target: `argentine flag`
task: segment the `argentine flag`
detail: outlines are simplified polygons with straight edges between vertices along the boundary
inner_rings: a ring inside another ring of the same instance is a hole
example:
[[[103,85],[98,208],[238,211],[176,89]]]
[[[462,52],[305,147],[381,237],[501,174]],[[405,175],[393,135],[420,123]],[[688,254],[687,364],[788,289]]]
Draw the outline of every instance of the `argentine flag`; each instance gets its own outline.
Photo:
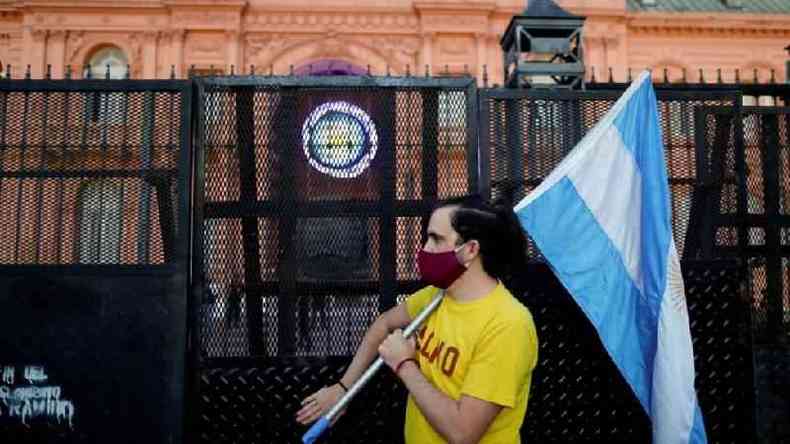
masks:
[[[651,419],[654,444],[706,443],[706,434],[694,387],[694,362],[684,288],[679,261],[672,235],[668,183],[656,99],[649,73],[643,72],[605,116],[548,176],[545,180],[516,206],[515,210],[520,220],[562,283],[594,325],[605,347]]]

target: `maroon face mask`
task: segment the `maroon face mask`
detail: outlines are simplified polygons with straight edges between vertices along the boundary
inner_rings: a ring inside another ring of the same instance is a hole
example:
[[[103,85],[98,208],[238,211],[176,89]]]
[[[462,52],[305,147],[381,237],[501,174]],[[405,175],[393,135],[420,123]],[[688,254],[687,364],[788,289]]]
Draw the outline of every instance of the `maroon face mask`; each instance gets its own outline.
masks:
[[[418,266],[423,281],[430,285],[434,286],[441,289],[446,289],[454,283],[467,269],[458,259],[456,255],[456,250],[453,250],[441,253],[432,253],[420,250],[417,258]]]

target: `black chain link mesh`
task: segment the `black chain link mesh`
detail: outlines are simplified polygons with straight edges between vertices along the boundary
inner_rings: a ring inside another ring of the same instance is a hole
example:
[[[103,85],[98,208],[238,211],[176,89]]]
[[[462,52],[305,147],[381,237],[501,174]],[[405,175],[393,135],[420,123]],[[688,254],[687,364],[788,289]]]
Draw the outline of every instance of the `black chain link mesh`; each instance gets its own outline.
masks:
[[[171,261],[177,230],[178,210],[177,175],[181,144],[181,94],[176,92],[151,91],[125,92],[121,81],[100,89],[65,91],[56,87],[26,88],[17,83],[5,85],[0,90],[0,236],[0,264],[161,264]]]
[[[475,143],[469,128],[476,120],[467,116],[475,97],[472,79],[435,79],[390,87],[364,86],[288,86],[272,81],[253,84],[226,79],[202,79],[202,141],[204,160],[205,204],[203,229],[205,292],[201,307],[201,344],[203,358],[259,356],[351,356],[375,317],[418,287],[414,256],[422,241],[423,218],[437,199],[466,194],[476,188],[476,159],[468,156]]]

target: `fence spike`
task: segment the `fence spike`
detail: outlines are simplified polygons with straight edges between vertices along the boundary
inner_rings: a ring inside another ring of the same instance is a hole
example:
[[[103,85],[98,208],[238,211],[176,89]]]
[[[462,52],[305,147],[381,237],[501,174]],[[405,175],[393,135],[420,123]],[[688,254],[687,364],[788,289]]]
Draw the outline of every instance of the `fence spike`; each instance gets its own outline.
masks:
[[[608,83],[612,84],[613,82],[614,84],[613,73],[613,69],[614,68],[610,67],[608,69]]]
[[[448,64],[445,64],[444,67],[444,75],[447,76],[449,75],[449,68]]]
[[[110,65],[108,64],[106,64],[105,69],[105,79],[108,80],[110,79]]]
[[[632,82],[632,68],[629,67],[627,73],[627,82],[630,83]]]
[[[771,74],[770,79],[770,83],[772,84],[776,83],[775,70],[773,67],[770,71]]]
[[[740,83],[740,70],[737,68],[736,67],[735,74],[735,83],[738,84]]]
[[[25,79],[31,79],[31,66],[29,63],[26,68],[25,77]]]
[[[51,64],[47,64],[46,75],[45,73],[45,78],[49,80],[50,78],[51,80],[51,68],[52,68]]]
[[[687,83],[687,72],[685,67],[683,68],[682,69],[682,83],[685,84]]]
[[[368,76],[372,76],[371,67],[370,63],[369,65],[368,63],[366,66],[366,75]]]
[[[390,67],[387,63],[386,68],[386,76],[389,77],[390,77],[391,73],[390,71]]]
[[[289,75],[292,76],[294,75],[294,67],[291,63],[291,65],[289,65]]]
[[[190,78],[194,77],[195,65],[193,64],[191,64],[189,69],[188,76]]]
[[[483,76],[483,86],[487,88],[488,86],[488,79],[487,64],[484,64],[482,68]]]
[[[430,77],[430,69],[428,64],[425,64],[425,77]]]
[[[130,64],[127,64],[124,76],[127,80],[131,78],[131,69]]]
[[[411,73],[410,75],[410,66],[408,63],[406,66],[406,77],[410,77]]]
[[[597,82],[596,75],[595,67],[593,66],[591,66],[591,83],[594,84]]]
[[[669,83],[668,70],[668,68],[664,68],[663,71],[663,73],[664,79],[663,79],[665,84],[668,83]]]
[[[753,83],[755,84],[759,84],[758,68],[754,68],[753,73]]]
[[[250,64],[250,75],[255,75],[256,68],[254,64]]]
[[[70,64],[66,66],[65,77],[65,79],[70,80],[72,77],[72,65]]]
[[[6,67],[6,79],[9,79],[9,81],[12,77],[12,66],[11,64],[7,64]]]
[[[722,72],[721,68],[718,68],[717,71],[717,81],[719,84],[723,83]]]
[[[231,64],[230,69],[230,76],[235,76],[235,65],[233,64]]]
[[[174,79],[176,78],[175,65],[171,64],[170,77],[170,79]]]
[[[704,84],[705,82],[703,69],[700,68],[699,71],[699,82],[700,84]]]

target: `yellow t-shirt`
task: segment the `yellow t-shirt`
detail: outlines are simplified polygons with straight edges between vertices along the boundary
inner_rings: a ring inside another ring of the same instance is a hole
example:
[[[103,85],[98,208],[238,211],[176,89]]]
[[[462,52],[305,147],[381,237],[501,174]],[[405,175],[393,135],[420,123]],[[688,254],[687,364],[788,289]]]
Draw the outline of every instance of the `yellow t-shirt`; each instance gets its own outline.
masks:
[[[469,302],[459,302],[447,296],[417,333],[417,356],[421,371],[428,381],[452,399],[458,400],[463,394],[503,406],[480,441],[480,444],[520,444],[520,429],[526,412],[532,372],[537,363],[538,341],[531,313],[501,283],[485,297]],[[412,396],[409,396],[405,424],[405,443],[410,444],[447,443],[432,427],[417,406]],[[436,287],[427,287],[410,296],[405,303],[410,316],[413,320],[438,292]]]

